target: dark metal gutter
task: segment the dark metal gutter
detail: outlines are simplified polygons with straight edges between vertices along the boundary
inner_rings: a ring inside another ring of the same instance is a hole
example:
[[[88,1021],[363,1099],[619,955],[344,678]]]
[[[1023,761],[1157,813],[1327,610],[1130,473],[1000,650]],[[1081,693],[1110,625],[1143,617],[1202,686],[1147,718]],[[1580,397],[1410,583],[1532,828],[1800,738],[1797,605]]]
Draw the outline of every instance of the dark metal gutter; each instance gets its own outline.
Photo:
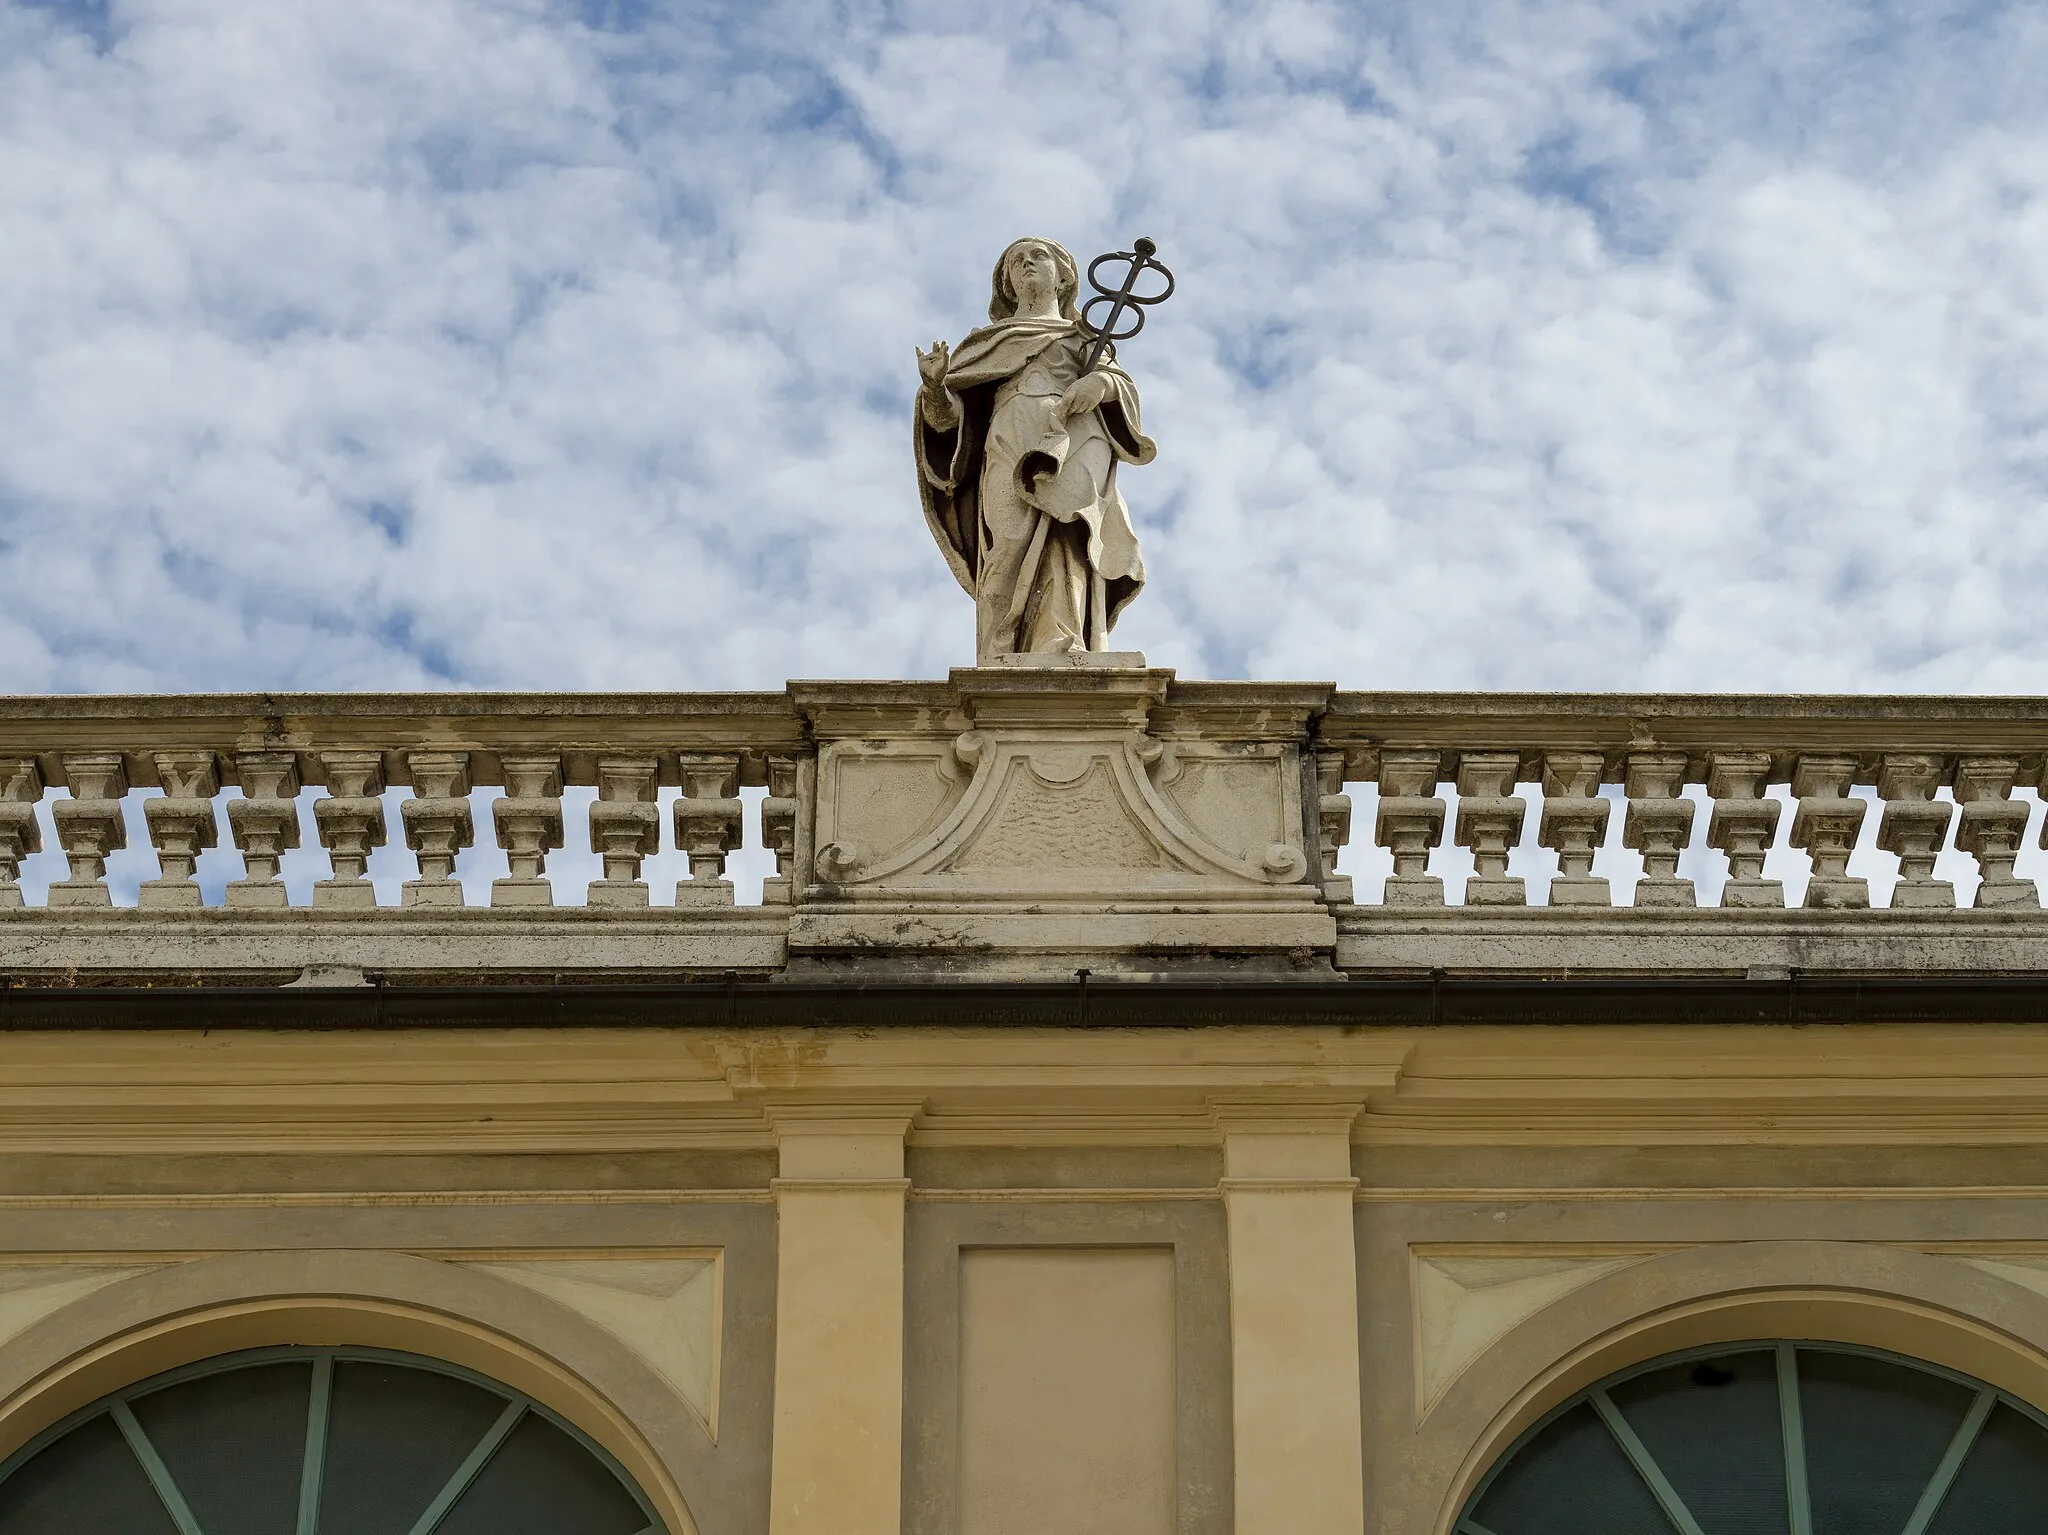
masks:
[[[1883,977],[1699,978],[1358,978],[1347,982],[1123,981],[1095,976],[1054,984],[792,982],[743,980],[647,985],[475,985],[74,987],[0,986],[0,1030],[547,1028],[606,1027],[1173,1027],[1237,1025],[1380,1027],[1542,1024],[1658,1024],[2048,1023],[2048,975],[1996,975]]]

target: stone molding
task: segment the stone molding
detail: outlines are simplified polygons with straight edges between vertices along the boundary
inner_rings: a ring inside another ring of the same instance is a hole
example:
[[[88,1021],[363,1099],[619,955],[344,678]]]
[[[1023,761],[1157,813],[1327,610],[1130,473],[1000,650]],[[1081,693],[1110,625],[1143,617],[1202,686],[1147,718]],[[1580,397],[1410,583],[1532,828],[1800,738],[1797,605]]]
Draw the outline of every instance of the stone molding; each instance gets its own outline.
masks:
[[[825,1161],[784,1165],[790,1178],[901,1178],[901,1145],[949,1147],[1272,1145],[1303,1141],[1372,1146],[2024,1145],[2048,1139],[2048,1059],[2041,1025],[1726,1026],[1643,1023],[1625,1030],[1540,1025],[1363,1028],[1305,1024],[1084,1032],[1042,1028],[490,1030],[485,1050],[475,1029],[315,1032],[166,1030],[109,1034],[0,1031],[0,1150],[42,1153],[741,1150],[819,1148]],[[1231,1175],[1341,1180],[1351,1168],[1233,1164]],[[1279,1102],[1305,1078],[1338,1104]],[[887,1159],[835,1160],[838,1148],[894,1145]]]

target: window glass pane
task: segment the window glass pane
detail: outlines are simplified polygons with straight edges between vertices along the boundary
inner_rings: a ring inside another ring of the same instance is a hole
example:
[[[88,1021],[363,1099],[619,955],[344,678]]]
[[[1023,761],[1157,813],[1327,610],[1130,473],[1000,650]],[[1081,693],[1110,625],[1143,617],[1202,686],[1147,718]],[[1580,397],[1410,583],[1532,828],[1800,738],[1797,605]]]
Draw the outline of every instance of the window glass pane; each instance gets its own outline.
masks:
[[[1609,1395],[1700,1525],[1714,1535],[1785,1535],[1788,1513],[1775,1358],[1771,1352],[1748,1352],[1718,1359],[1687,1361],[1616,1384]]]
[[[168,1535],[177,1535],[177,1530],[111,1418],[101,1415],[44,1449],[0,1484],[0,1535]]]
[[[310,1361],[297,1361],[226,1371],[189,1380],[131,1400],[131,1408],[205,1535],[271,1535],[295,1527],[311,1377]]]
[[[405,1535],[507,1406],[505,1400],[469,1382],[432,1372],[379,1362],[340,1360],[335,1364],[321,1508],[320,1535]]]
[[[1498,1535],[1674,1535],[1654,1498],[1592,1408],[1582,1403],[1559,1418],[1533,1439],[1495,1479],[1475,1512],[1479,1523]]]
[[[435,1535],[557,1535],[572,1530],[578,1535],[636,1535],[649,1521],[617,1479],[581,1445],[539,1415],[528,1413],[501,1447],[473,1486],[438,1529]]]
[[[1930,1528],[1929,1535],[2016,1535],[2048,1529],[2048,1433],[2022,1414],[2002,1404],[1992,1411]]]
[[[1975,1397],[1974,1390],[1904,1364],[1857,1355],[1802,1348],[1798,1356],[1814,1535],[1867,1535],[1871,1531],[1902,1531]]]

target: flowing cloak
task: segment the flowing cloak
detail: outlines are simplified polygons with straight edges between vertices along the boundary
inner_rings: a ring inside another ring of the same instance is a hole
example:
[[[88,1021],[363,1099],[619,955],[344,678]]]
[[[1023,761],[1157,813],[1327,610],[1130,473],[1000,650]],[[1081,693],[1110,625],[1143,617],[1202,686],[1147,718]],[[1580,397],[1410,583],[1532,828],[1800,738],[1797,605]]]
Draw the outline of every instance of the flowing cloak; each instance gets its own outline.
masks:
[[[1102,634],[1143,585],[1144,575],[1137,541],[1115,481],[1116,462],[1149,463],[1156,446],[1140,433],[1138,392],[1128,375],[1107,359],[1098,369],[1112,386],[1102,406],[1061,424],[1048,399],[1077,378],[1091,339],[1074,321],[1062,318],[1014,318],[972,331],[951,355],[942,391],[956,424],[943,430],[928,424],[921,406],[914,409],[914,431],[922,497],[929,525],[957,579],[982,611],[979,650],[998,653],[1020,649],[1018,625],[1040,571],[1051,527],[1085,531],[1085,559],[1096,594],[1086,637],[1089,648],[1102,648]],[[1012,465],[1005,484],[989,480],[989,471]]]

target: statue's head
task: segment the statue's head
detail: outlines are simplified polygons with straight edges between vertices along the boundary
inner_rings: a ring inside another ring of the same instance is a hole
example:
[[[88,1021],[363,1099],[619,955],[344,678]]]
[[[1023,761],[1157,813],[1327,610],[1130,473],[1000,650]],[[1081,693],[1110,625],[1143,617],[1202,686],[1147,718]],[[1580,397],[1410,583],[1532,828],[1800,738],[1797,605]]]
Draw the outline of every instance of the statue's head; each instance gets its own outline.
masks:
[[[1025,237],[1012,242],[1004,251],[994,267],[989,317],[993,323],[1007,319],[1018,313],[1020,286],[1049,276],[1054,286],[1059,315],[1072,321],[1078,318],[1075,305],[1079,276],[1073,256],[1057,242],[1039,237]]]

